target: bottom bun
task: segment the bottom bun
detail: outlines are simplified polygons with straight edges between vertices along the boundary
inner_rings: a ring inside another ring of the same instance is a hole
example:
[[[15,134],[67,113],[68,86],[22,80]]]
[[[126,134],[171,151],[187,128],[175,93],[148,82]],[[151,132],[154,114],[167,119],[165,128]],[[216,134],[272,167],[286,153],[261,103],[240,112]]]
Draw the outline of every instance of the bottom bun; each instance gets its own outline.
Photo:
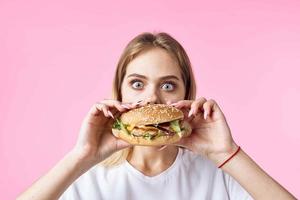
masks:
[[[112,129],[113,135],[133,145],[148,146],[154,146],[165,145],[175,143],[179,141],[182,137],[186,137],[190,135],[191,133],[191,128],[189,124],[188,123],[184,123],[184,131],[182,131],[182,135],[184,135],[181,137],[177,134],[176,134],[172,136],[160,136],[151,140],[142,137],[138,137],[131,135],[130,135],[123,131],[116,129]]]

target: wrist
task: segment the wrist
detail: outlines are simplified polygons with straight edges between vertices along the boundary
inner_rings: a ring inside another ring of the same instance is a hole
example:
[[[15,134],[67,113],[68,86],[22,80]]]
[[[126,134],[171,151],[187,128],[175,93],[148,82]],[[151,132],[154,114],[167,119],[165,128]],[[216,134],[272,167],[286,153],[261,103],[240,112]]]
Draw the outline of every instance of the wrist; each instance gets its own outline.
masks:
[[[210,153],[208,157],[211,161],[212,161],[218,166],[222,165],[225,161],[229,158],[238,150],[239,146],[235,143],[233,141],[233,143],[222,150],[218,151],[219,152]]]
[[[74,148],[69,152],[68,157],[73,161],[77,168],[81,171],[86,171],[92,167],[96,164],[97,164],[96,160],[94,160],[90,158],[80,151],[78,149]]]

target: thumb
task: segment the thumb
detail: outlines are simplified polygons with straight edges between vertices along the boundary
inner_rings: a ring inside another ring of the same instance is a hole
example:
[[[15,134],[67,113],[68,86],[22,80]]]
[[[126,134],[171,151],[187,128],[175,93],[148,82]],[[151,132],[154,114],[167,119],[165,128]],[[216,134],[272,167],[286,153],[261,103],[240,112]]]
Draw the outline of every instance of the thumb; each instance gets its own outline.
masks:
[[[128,142],[125,141],[121,139],[117,139],[116,141],[117,145],[116,143],[117,150],[120,150],[130,147],[134,146],[133,145],[128,143]]]
[[[189,142],[189,138],[187,137],[183,137],[181,140],[170,145],[172,145],[182,147],[190,149],[189,148],[189,144],[188,146]]]

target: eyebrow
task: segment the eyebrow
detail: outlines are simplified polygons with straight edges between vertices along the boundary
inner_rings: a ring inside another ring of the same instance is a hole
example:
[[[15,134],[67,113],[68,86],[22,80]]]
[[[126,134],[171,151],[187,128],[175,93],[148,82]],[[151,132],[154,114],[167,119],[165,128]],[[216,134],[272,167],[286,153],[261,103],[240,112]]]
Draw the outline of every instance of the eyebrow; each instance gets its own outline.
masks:
[[[177,76],[173,75],[169,75],[165,76],[158,78],[162,80],[169,79],[174,79],[179,80],[179,78]],[[127,78],[132,77],[138,77],[143,79],[147,79],[147,77],[146,76],[134,73],[129,75],[128,74]]]

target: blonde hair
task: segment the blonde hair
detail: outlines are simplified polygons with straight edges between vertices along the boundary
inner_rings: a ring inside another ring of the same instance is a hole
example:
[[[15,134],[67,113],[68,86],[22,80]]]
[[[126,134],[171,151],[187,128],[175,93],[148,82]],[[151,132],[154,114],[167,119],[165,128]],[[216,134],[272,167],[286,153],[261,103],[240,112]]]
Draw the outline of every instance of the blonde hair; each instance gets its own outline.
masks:
[[[161,48],[166,50],[177,62],[180,68],[182,78],[184,82],[185,88],[185,100],[194,100],[196,95],[196,85],[190,61],[183,47],[173,37],[166,33],[162,32],[156,33],[152,33],[146,32],[138,35],[129,42],[122,53],[118,63],[113,82],[112,94],[112,98],[122,102],[121,86],[126,72],[126,68],[129,63],[136,57],[143,52],[150,49],[155,48]],[[127,148],[114,153],[99,164],[106,167],[112,167],[120,164],[124,162],[127,158],[132,148]]]

